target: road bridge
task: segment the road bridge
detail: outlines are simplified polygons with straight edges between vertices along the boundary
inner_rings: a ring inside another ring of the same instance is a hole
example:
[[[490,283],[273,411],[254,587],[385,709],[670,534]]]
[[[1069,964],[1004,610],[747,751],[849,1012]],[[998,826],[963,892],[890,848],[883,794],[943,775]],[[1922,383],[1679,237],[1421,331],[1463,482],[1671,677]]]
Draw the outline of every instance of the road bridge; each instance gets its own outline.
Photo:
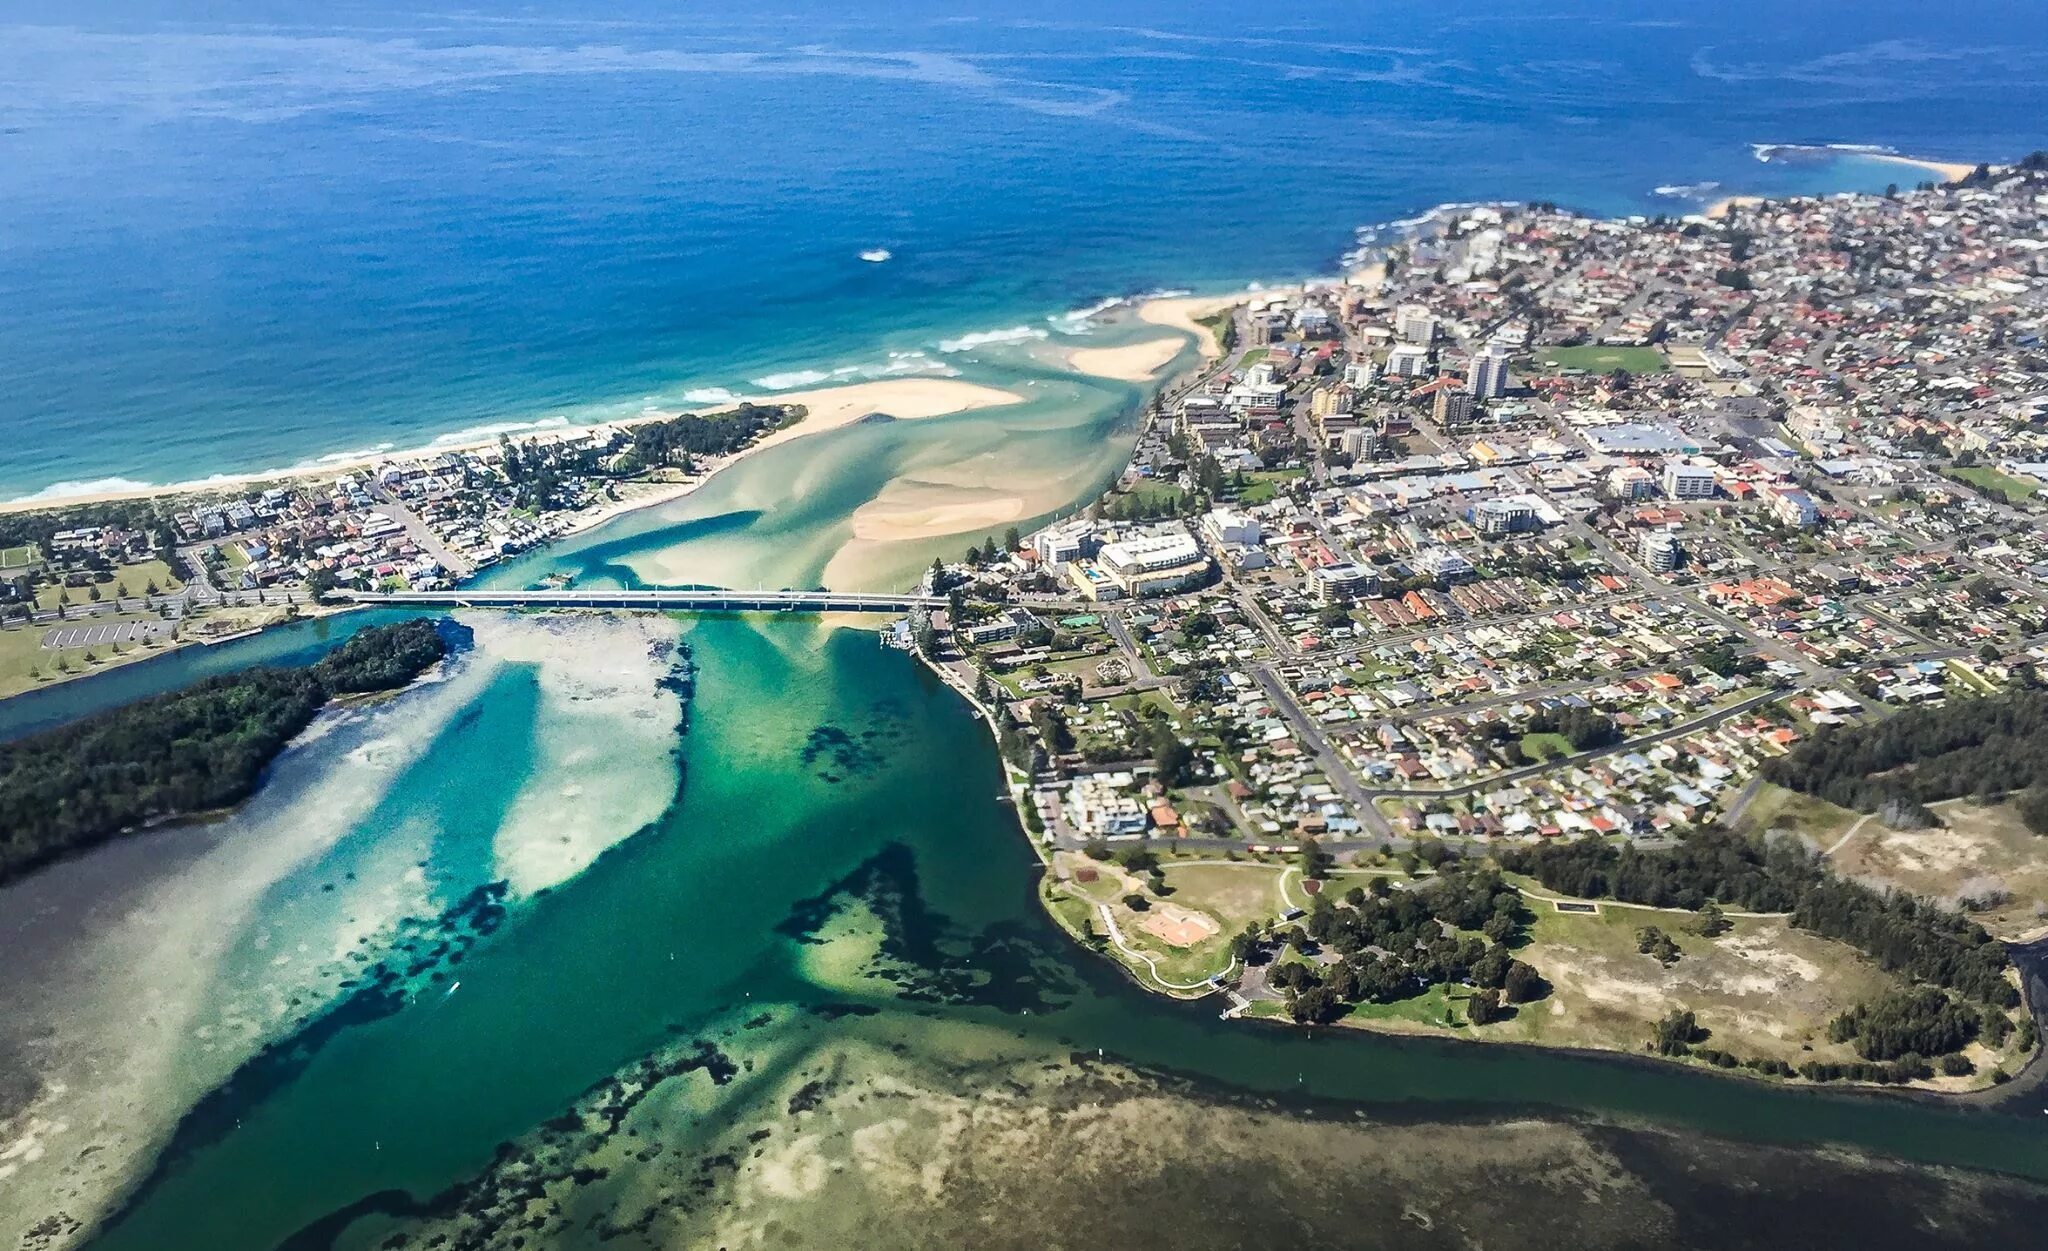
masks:
[[[387,593],[336,591],[333,597],[364,605],[470,608],[596,609],[662,611],[905,613],[918,608],[941,609],[949,604],[945,597],[927,595],[816,591],[741,591],[701,588],[646,590],[493,590],[411,591]]]

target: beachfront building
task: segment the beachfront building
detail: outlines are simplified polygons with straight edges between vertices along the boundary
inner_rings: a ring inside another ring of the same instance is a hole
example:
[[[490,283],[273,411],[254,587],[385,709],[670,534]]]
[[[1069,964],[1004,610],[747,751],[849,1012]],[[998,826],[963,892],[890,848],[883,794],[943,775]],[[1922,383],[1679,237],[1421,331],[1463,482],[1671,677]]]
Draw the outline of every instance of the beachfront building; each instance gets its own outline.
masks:
[[[1093,524],[1085,520],[1041,531],[1032,538],[1032,547],[1038,556],[1042,567],[1048,570],[1058,571],[1070,562],[1080,559],[1086,552],[1093,539]]]
[[[1172,593],[1200,583],[1209,572],[1209,563],[1199,544],[1183,525],[1177,523],[1101,545],[1096,564],[1127,596],[1135,598]]]

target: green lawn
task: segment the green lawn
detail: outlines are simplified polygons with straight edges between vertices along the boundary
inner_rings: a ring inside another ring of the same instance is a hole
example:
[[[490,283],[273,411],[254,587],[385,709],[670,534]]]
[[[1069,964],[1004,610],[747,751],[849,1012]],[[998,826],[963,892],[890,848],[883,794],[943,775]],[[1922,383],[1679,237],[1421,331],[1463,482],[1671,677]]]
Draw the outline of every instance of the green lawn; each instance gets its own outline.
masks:
[[[1599,373],[1610,373],[1618,368],[1633,374],[1669,372],[1669,362],[1663,354],[1654,348],[1643,347],[1590,345],[1579,347],[1546,348],[1535,355],[1538,360],[1559,369],[1576,369]]]
[[[124,589],[129,596],[141,596],[152,582],[163,592],[173,591],[182,586],[168,565],[158,559],[135,564],[116,567],[112,574],[104,577],[95,585],[102,599],[111,599],[117,591]],[[46,585],[38,589],[37,603],[40,609],[53,609],[59,606],[60,598],[73,605],[81,605],[92,601],[90,589],[82,587],[66,588],[56,585]]]
[[[1560,758],[1571,755],[1573,750],[1571,744],[1563,735],[1552,732],[1526,734],[1521,741],[1522,750],[1533,762]]]
[[[14,570],[32,567],[41,563],[41,556],[37,547],[33,544],[0,549],[0,570]]]
[[[2036,484],[1987,466],[1974,466],[1966,468],[1953,467],[1946,471],[1949,476],[2003,495],[2012,503],[2019,503],[2035,495],[2039,489]]]

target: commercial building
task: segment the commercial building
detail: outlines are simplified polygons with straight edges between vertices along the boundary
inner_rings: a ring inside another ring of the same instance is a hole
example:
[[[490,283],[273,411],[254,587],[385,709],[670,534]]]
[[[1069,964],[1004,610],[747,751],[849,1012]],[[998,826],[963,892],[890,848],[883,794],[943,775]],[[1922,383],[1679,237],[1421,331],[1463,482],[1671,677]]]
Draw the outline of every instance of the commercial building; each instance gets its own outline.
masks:
[[[1429,348],[1414,343],[1404,343],[1396,346],[1391,350],[1386,362],[1386,371],[1389,376],[1409,378],[1425,377],[1431,372]]]
[[[1533,530],[1538,527],[1538,515],[1533,505],[1520,500],[1494,499],[1480,502],[1471,508],[1470,519],[1480,534],[1490,537],[1496,537]]]
[[[1326,604],[1375,595],[1379,589],[1378,573],[1369,567],[1347,562],[1315,567],[1310,573],[1312,592],[1316,602]]]
[[[1200,582],[1208,573],[1208,562],[1195,538],[1178,524],[1156,532],[1138,535],[1101,545],[1096,564],[1129,596],[1134,598],[1176,592]]]
[[[1467,391],[1456,389],[1444,382],[1431,385],[1443,386],[1436,394],[1433,413],[1436,423],[1447,428],[1469,424],[1474,418],[1477,405],[1474,395]]]
[[[1480,399],[1499,398],[1505,394],[1509,381],[1509,355],[1505,345],[1496,340],[1473,357],[1467,379],[1467,389],[1471,395]]]
[[[1714,470],[1708,466],[1675,461],[1666,466],[1663,477],[1664,492],[1669,498],[1683,500],[1712,498],[1716,491],[1716,479]]]

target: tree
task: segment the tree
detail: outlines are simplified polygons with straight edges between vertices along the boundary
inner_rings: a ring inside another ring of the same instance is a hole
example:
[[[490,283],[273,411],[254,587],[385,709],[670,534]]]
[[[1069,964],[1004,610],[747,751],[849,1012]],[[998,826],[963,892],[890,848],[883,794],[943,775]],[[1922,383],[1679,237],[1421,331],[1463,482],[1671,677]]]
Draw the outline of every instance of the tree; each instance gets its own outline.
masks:
[[[1712,938],[1716,937],[1732,928],[1732,924],[1717,903],[1709,900],[1699,909],[1699,917],[1694,931],[1703,937]]]
[[[1148,910],[1150,906],[1150,900],[1141,894],[1132,893],[1123,896],[1123,904],[1132,911],[1139,912]]]
[[[1661,1055],[1672,1056],[1683,1055],[1695,1044],[1705,1040],[1710,1033],[1698,1025],[1694,1012],[1689,1009],[1675,1009],[1657,1023],[1652,1040],[1652,1048]]]
[[[1301,840],[1297,864],[1303,877],[1312,880],[1324,880],[1335,866],[1335,858],[1322,848],[1315,838],[1311,836]]]
[[[1018,551],[1022,546],[1022,540],[1020,532],[1016,526],[1009,527],[1004,536],[1003,545],[1005,551]]]
[[[1478,991],[1467,1002],[1467,1015],[1471,1025],[1482,1026],[1503,1018],[1499,993],[1491,988]]]
[[[1522,1004],[1542,998],[1549,989],[1548,985],[1533,967],[1517,959],[1509,965],[1505,976],[1503,988],[1506,1000],[1511,1004]]]

